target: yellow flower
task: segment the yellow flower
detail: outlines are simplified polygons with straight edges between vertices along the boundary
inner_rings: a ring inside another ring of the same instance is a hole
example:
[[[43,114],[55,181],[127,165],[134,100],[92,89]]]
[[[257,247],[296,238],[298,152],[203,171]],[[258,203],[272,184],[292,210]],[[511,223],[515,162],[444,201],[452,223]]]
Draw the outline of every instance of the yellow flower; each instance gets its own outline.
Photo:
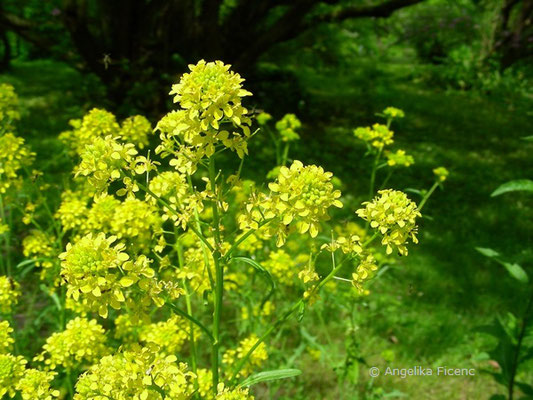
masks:
[[[277,218],[277,224],[273,223],[269,225],[270,235],[277,235],[277,246],[281,247],[285,242],[291,222],[301,234],[308,232],[312,238],[317,237],[320,227],[320,222],[329,219],[328,208],[332,206],[342,207],[340,200],[341,192],[334,189],[331,181],[332,173],[326,172],[320,167],[314,165],[304,166],[301,162],[296,160],[289,168],[281,166],[279,175],[276,181],[269,184],[269,188],[272,192],[270,196],[252,195],[246,207],[245,213],[239,216],[239,224],[241,229],[258,229],[260,223],[266,219]]]
[[[88,319],[78,317],[69,321],[64,331],[55,333],[50,336],[43,347],[43,352],[35,357],[35,361],[41,361],[50,369],[56,369],[60,367],[68,369],[74,369],[80,367],[83,363],[91,364],[95,363],[103,356],[109,353],[110,349],[106,345],[106,336],[103,328],[94,319],[89,321]]]
[[[397,150],[395,153],[387,151],[385,153],[387,160],[387,164],[390,166],[399,166],[408,167],[414,163],[414,159],[411,155],[407,155],[404,150]]]
[[[370,223],[371,227],[376,229],[383,235],[382,244],[386,246],[387,255],[391,253],[393,246],[396,247],[401,255],[407,255],[408,251],[405,245],[410,238],[413,243],[418,243],[416,236],[417,231],[416,218],[421,216],[416,204],[408,198],[406,194],[402,192],[389,189],[379,191],[378,196],[371,201],[362,203],[365,207],[356,211],[357,215]]]
[[[146,400],[161,400],[161,392],[165,392],[165,398],[169,400],[180,400],[191,398],[193,394],[191,380],[195,377],[193,373],[189,372],[185,363],[177,363],[177,359],[174,355],[162,356],[157,352],[157,347],[153,346],[141,348],[136,345],[130,350],[104,357],[87,372],[81,375],[76,385],[76,393],[73,400],[129,399]]]
[[[280,249],[281,250],[274,251],[269,254],[269,258],[264,262],[263,261],[263,266],[274,276],[277,282],[283,285],[291,286],[295,283],[294,279],[296,274],[295,263],[292,256]]]
[[[49,268],[53,266],[52,259],[57,255],[54,250],[53,245],[54,245],[55,237],[44,232],[36,230],[32,230],[29,235],[24,238],[22,243],[24,256],[30,258],[36,258],[35,265],[44,267],[45,268]]]
[[[126,119],[122,122],[122,126],[119,134],[122,140],[126,142],[132,143],[141,149],[145,148],[149,143],[149,136],[152,132],[152,127],[149,121],[143,116],[137,115]]]
[[[20,185],[20,178],[19,173],[22,169],[31,165],[35,157],[35,153],[31,152],[28,147],[24,145],[24,139],[17,137],[11,133],[7,133],[0,136],[0,194],[5,193],[10,187]]]
[[[14,123],[20,119],[19,104],[18,98],[15,91],[13,86],[9,84],[2,83],[0,86],[0,131],[10,131],[14,130]]]
[[[354,133],[356,137],[370,144],[374,147],[380,149],[393,143],[393,138],[394,132],[389,129],[386,125],[379,124],[375,123],[372,127],[360,127],[355,129]]]
[[[225,352],[222,359],[223,363],[230,368],[235,365],[246,356],[248,352],[255,344],[259,339],[257,335],[253,334],[240,341],[236,350],[230,349]],[[255,370],[263,365],[264,362],[269,358],[266,350],[266,346],[263,341],[254,351],[250,356],[246,364],[239,374],[240,377],[245,377],[251,374]]]
[[[383,115],[390,118],[402,118],[405,116],[404,112],[400,109],[393,107],[388,107],[383,111]]]
[[[66,251],[59,256],[61,260],[61,273],[67,284],[67,295],[77,301],[81,296],[87,300],[87,306],[92,310],[97,310],[102,317],[107,317],[107,306],[111,305],[114,309],[120,309],[125,299],[122,288],[127,287],[136,282],[140,277],[130,274],[120,277],[119,269],[130,257],[122,250],[126,247],[122,244],[112,245],[116,240],[116,236],[107,238],[103,232],[95,236],[88,234],[72,245],[71,243],[67,244]]]
[[[159,352],[164,355],[171,354],[175,354],[179,352],[189,337],[189,324],[179,317],[174,316],[166,321],[151,324],[143,326],[140,330],[139,339],[145,343],[153,343],[159,347]]]
[[[438,167],[433,170],[433,172],[437,178],[438,181],[440,182],[444,182],[447,178],[449,176],[449,172],[446,168],[442,167]]]
[[[0,276],[0,314],[12,314],[17,303],[20,295],[20,285],[16,281],[9,277],[5,276]]]
[[[219,383],[217,390],[216,400],[254,400],[254,396],[250,395],[248,389],[237,388],[232,390],[227,387],[225,387],[224,383]]]
[[[272,117],[269,113],[263,112],[262,112],[256,116],[256,121],[257,119],[258,124],[262,126],[268,124],[266,123],[272,119]]]
[[[16,387],[20,392],[23,400],[51,400],[55,397],[59,397],[60,391],[50,388],[50,383],[54,378],[56,374],[55,372],[46,371],[42,371],[34,369],[28,369],[24,372],[24,376],[17,383]]]
[[[374,273],[378,268],[375,260],[372,255],[368,254],[363,258],[361,260],[355,271],[352,275],[352,283],[354,287],[355,287],[359,294],[368,294],[368,291],[363,287],[364,283],[372,277]]]
[[[282,141],[287,142],[298,140],[301,136],[295,131],[301,127],[301,123],[299,119],[293,114],[286,114],[282,119],[277,122],[275,126],[279,133]]]
[[[14,342],[14,340],[11,335],[13,330],[10,326],[8,321],[0,321],[0,354],[8,353],[11,349]]]
[[[8,394],[12,399],[15,395],[15,390],[18,383],[24,375],[27,362],[22,356],[16,356],[9,354],[0,354],[0,398],[4,398],[3,395]]]
[[[88,211],[87,208],[88,196],[81,191],[73,191],[67,190],[61,194],[61,203],[54,216],[60,221],[64,231],[80,228],[84,226]]]

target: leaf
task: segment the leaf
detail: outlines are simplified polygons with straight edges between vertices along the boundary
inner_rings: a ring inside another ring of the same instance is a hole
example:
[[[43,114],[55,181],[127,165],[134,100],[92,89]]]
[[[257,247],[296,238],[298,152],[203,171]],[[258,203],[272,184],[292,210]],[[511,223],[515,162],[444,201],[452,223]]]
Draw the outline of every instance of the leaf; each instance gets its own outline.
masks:
[[[260,272],[262,276],[266,279],[270,286],[270,290],[268,294],[264,298],[261,303],[261,308],[265,304],[274,292],[276,287],[275,282],[270,272],[262,266],[256,261],[250,258],[241,256],[231,258],[234,260],[238,260],[244,262],[248,264]]]
[[[505,193],[517,191],[522,191],[533,192],[533,181],[528,179],[518,179],[520,180],[515,180],[507,182],[499,186],[491,195],[491,197],[495,197]]]
[[[527,283],[529,282],[529,278],[527,274],[521,266],[515,263],[500,262],[507,270],[511,276],[517,280],[522,283]]]
[[[526,136],[521,138],[522,140],[529,141],[533,141],[533,135],[531,136]]]
[[[297,376],[301,374],[301,370],[295,369],[281,369],[275,370],[262,372],[255,374],[249,377],[240,383],[237,387],[248,387],[254,385],[258,383],[276,380],[289,378]]]
[[[496,251],[492,249],[489,248],[475,247],[476,250],[483,255],[487,257],[492,258],[500,256],[500,254]]]

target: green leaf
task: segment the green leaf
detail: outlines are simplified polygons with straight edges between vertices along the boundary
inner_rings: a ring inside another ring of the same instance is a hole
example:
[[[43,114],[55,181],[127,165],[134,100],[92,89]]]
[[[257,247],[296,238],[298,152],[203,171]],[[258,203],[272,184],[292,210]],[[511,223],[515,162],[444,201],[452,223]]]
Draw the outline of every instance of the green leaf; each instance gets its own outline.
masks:
[[[521,191],[533,192],[533,181],[528,179],[518,179],[520,180],[515,180],[507,182],[499,186],[491,195],[491,197],[495,197],[508,192]]]
[[[512,263],[502,262],[501,263],[507,270],[512,277],[522,283],[527,283],[529,282],[529,278],[527,274],[521,266],[515,263],[511,264]]]
[[[270,286],[270,290],[268,294],[264,298],[261,303],[261,308],[265,304],[274,292],[276,287],[275,282],[270,272],[256,261],[250,258],[242,256],[238,256],[231,259],[244,262],[248,264],[261,273],[262,276],[266,279]]]
[[[521,138],[522,140],[529,141],[533,141],[533,135],[531,136],[526,136]]]
[[[281,370],[276,370],[261,372],[253,375],[249,377],[240,383],[237,387],[248,387],[254,385],[258,383],[294,377],[299,375],[303,372],[297,369],[279,369]]]
[[[496,251],[492,249],[489,248],[475,247],[476,250],[483,255],[487,257],[492,258],[500,256],[500,254]]]

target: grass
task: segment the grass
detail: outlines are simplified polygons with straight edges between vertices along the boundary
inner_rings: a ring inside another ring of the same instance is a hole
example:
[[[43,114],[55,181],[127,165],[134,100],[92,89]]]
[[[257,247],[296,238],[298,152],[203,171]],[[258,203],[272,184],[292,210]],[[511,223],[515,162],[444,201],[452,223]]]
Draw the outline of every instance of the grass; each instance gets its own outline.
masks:
[[[299,87],[306,87],[305,102],[297,113],[305,120],[303,139],[291,155],[307,163],[316,162],[338,175],[356,203],[365,199],[359,195],[368,191],[368,160],[363,157],[364,151],[351,136],[353,128],[375,122],[374,114],[389,105],[404,109],[407,117],[395,126],[397,146],[414,155],[416,164],[408,170],[398,172],[390,181],[394,188],[430,187],[433,179],[431,169],[442,164],[451,170],[450,178],[428,203],[420,229],[420,245],[412,248],[410,256],[385,274],[373,288],[373,295],[358,304],[354,321],[356,329],[351,349],[368,364],[353,363],[349,373],[369,399],[382,398],[380,392],[398,391],[413,399],[484,399],[501,389],[481,369],[488,366],[475,358],[491,344],[475,330],[478,326],[490,322],[495,314],[522,310],[523,295],[502,268],[476,253],[474,246],[492,247],[532,272],[532,200],[524,195],[508,195],[490,199],[490,194],[499,184],[512,179],[533,177],[533,144],[520,140],[531,132],[532,120],[525,111],[531,104],[507,104],[504,99],[480,96],[472,93],[445,91],[414,80],[411,72],[403,64],[366,64],[362,61],[357,70],[317,70],[298,66]],[[0,76],[0,82],[11,82],[18,92],[25,112],[20,131],[37,153],[47,172],[59,174],[64,166],[53,155],[62,150],[55,137],[68,127],[68,119],[80,117],[91,106],[105,106],[99,86],[64,65],[46,61],[14,63],[12,72]],[[354,331],[347,319],[331,315],[326,307],[322,312],[327,319],[327,330],[321,323],[311,324],[308,334],[315,340],[311,345],[323,350],[318,361],[304,350],[292,361],[307,372],[289,387],[286,383],[262,388],[261,398],[356,399],[352,385],[337,385],[338,368],[346,359],[346,342]],[[476,377],[407,377],[381,377],[370,381],[367,366],[409,368],[417,365],[477,368]],[[267,151],[255,164],[251,161],[250,169],[263,176],[271,154]]]

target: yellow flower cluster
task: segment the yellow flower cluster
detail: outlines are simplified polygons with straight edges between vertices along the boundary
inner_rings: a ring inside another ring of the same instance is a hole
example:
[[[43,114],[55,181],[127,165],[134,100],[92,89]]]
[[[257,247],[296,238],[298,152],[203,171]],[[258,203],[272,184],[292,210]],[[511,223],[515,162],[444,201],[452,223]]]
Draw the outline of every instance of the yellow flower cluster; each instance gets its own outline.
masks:
[[[350,236],[340,236],[329,243],[322,245],[321,249],[325,249],[330,252],[334,252],[339,249],[345,254],[349,254],[362,255],[363,250],[360,237],[357,235],[352,235]]]
[[[283,250],[279,248],[279,250],[271,252],[268,259],[264,262],[263,261],[263,266],[273,275],[278,283],[289,286],[294,285],[295,269],[295,262],[293,261],[293,257]]]
[[[272,116],[268,113],[264,112],[260,112],[256,117],[258,124],[262,126],[267,124],[272,118]]]
[[[406,154],[405,150],[397,150],[396,152],[392,152],[386,151],[385,155],[387,159],[387,164],[390,166],[399,166],[408,167],[414,163],[414,158],[410,155]]]
[[[165,171],[155,176],[149,183],[149,188],[155,195],[164,199],[170,204],[177,213],[171,212],[167,207],[163,208],[163,220],[171,219],[178,225],[185,229],[187,224],[194,216],[196,212],[201,213],[203,209],[203,204],[201,198],[198,194],[191,190],[186,181],[186,177],[182,174],[178,172]],[[156,200],[150,197],[150,201],[155,204]]]
[[[301,123],[299,119],[293,114],[286,114],[282,119],[277,122],[275,126],[279,133],[282,141],[287,142],[298,140],[301,136],[295,131],[301,127]]]
[[[2,396],[9,395],[11,398],[15,397],[17,384],[24,375],[27,362],[22,356],[15,356],[11,354],[0,354],[0,398],[5,398]]]
[[[96,235],[88,234],[72,245],[71,243],[67,244],[66,251],[59,256],[61,260],[61,274],[67,284],[67,295],[77,301],[81,296],[85,299],[87,307],[91,310],[97,310],[102,317],[107,317],[108,311],[108,305],[116,309],[121,309],[121,304],[125,299],[122,288],[130,286],[138,280],[139,276],[129,273],[121,278],[119,271],[119,267],[126,269],[124,265],[129,258],[128,254],[122,251],[126,248],[123,244],[111,245],[116,241],[116,237],[106,237],[104,233]],[[153,276],[153,270],[147,268],[142,272],[149,277]]]
[[[120,136],[123,141],[127,142],[132,143],[142,150],[145,147],[149,144],[149,135],[152,131],[152,127],[149,121],[143,116],[137,115],[138,116],[133,116],[126,119],[122,122],[122,126],[120,130]]]
[[[362,258],[354,273],[352,275],[352,283],[353,285],[360,295],[364,294],[368,294],[368,290],[363,287],[364,283],[370,279],[378,268],[378,267],[374,258],[371,254],[368,254]]]
[[[61,195],[61,203],[55,214],[55,218],[59,220],[64,231],[65,230],[77,229],[82,226],[88,211],[87,208],[88,196],[84,193],[80,191],[65,190]]]
[[[11,278],[6,276],[0,276],[0,314],[9,314],[13,313],[15,307],[18,302],[18,299],[20,295],[20,285],[15,281]]]
[[[230,349],[225,352],[222,359],[223,363],[230,368],[235,365],[246,356],[248,352],[255,344],[259,339],[256,334],[252,334],[241,341],[236,349]],[[250,356],[246,364],[239,374],[239,376],[244,377],[250,375],[253,371],[262,366],[262,365],[268,358],[268,354],[266,348],[266,346],[263,341],[254,351]]]
[[[187,323],[181,318],[177,316],[173,316],[169,320],[143,326],[140,330],[139,335],[140,341],[157,345],[161,354],[166,355],[175,354],[182,349],[183,346],[189,337],[189,324]]]
[[[35,357],[35,361],[44,362],[46,367],[53,370],[59,367],[70,369],[74,369],[79,367],[84,364],[91,364],[95,363],[102,357],[111,351],[106,345],[106,336],[103,328],[98,324],[96,320],[89,320],[85,318],[78,317],[69,321],[64,331],[55,333],[50,336],[43,347],[43,352]]]
[[[81,155],[84,151],[86,146],[90,144],[97,138],[104,138],[108,136],[119,139],[126,142],[132,143],[140,148],[144,148],[149,143],[149,136],[152,130],[150,122],[144,117],[139,115],[125,119],[120,127],[115,115],[103,109],[94,108],[87,113],[82,119],[74,119],[69,122],[73,130],[63,132],[59,135],[59,139],[68,147],[73,155]]]
[[[52,389],[50,384],[57,373],[50,371],[42,371],[35,369],[27,369],[24,373],[24,375],[18,382],[16,386],[21,395],[23,400],[51,400],[54,398],[59,397],[60,393],[59,390]]]
[[[215,153],[215,146],[220,144],[236,152],[241,159],[247,152],[247,140],[251,135],[250,129],[251,119],[248,115],[248,110],[241,105],[241,98],[252,94],[242,88],[243,79],[236,73],[229,70],[230,65],[224,65],[221,61],[207,62],[202,60],[195,65],[189,65],[190,73],[183,74],[178,83],[172,86],[170,94],[174,96],[174,102],[179,104],[182,109],[171,112],[161,119],[155,128],[159,130],[162,143],[156,151],[164,156],[173,155],[171,164],[180,171],[192,173],[195,169],[198,161],[205,156],[209,157]],[[180,141],[176,152],[176,141]]]
[[[249,394],[249,390],[247,389],[237,388],[232,390],[227,387],[222,383],[218,383],[216,400],[254,400],[253,396]]]
[[[356,137],[366,142],[376,148],[380,149],[393,143],[393,138],[394,132],[389,129],[386,125],[379,124],[375,123],[372,127],[360,127],[355,129],[354,133]]]
[[[258,316],[264,317],[271,316],[274,311],[275,306],[271,301],[267,301],[263,304],[258,304],[253,307],[252,311],[253,317],[260,317]],[[247,320],[250,318],[249,311],[248,307],[245,306],[241,308],[241,320]]]
[[[10,187],[20,185],[20,180],[18,175],[20,170],[29,166],[34,161],[35,153],[31,152],[28,147],[24,145],[24,139],[18,137],[11,133],[6,133],[0,136],[0,194],[5,193]]]
[[[449,172],[446,168],[442,167],[438,167],[433,170],[433,172],[437,178],[438,181],[440,182],[444,182],[447,178],[449,176]]]
[[[405,116],[404,112],[400,109],[393,107],[388,107],[383,111],[383,115],[387,118],[404,118]]]
[[[13,330],[10,326],[8,321],[0,321],[0,354],[8,353],[11,349],[14,342],[14,340],[11,335]]]
[[[88,144],[84,148],[80,155],[81,159],[80,164],[76,167],[75,176],[85,176],[90,184],[98,191],[102,191],[107,187],[109,183],[122,177],[122,169],[132,166],[134,162],[133,156],[137,155],[137,151],[132,143],[123,144],[111,136],[106,136],[105,138],[99,137],[95,138]]]
[[[54,250],[54,244],[55,238],[54,236],[39,230],[32,230],[29,235],[24,238],[22,243],[23,247],[23,256],[30,258],[35,258],[35,265],[45,267],[43,268],[48,268],[52,267],[56,253]]]
[[[136,400],[160,400],[164,398],[170,400],[180,400],[191,398],[194,391],[191,381],[195,377],[193,373],[189,372],[185,363],[177,363],[177,359],[174,355],[160,356],[154,346],[141,348],[135,345],[131,350],[104,357],[80,377],[76,385],[76,393],[73,400],[131,399]]]
[[[418,243],[416,236],[417,231],[416,218],[421,216],[416,204],[408,198],[404,192],[388,189],[379,191],[377,196],[370,202],[362,203],[365,207],[356,211],[357,215],[370,223],[371,227],[376,229],[383,235],[382,244],[386,246],[386,250],[387,254],[392,253],[393,246],[397,248],[398,252],[402,255],[407,255],[408,251],[405,245],[410,238],[413,243]]]
[[[16,94],[13,86],[9,84],[2,83],[0,86],[0,131],[10,131],[14,130],[14,122],[20,119],[19,105],[18,98]]]

